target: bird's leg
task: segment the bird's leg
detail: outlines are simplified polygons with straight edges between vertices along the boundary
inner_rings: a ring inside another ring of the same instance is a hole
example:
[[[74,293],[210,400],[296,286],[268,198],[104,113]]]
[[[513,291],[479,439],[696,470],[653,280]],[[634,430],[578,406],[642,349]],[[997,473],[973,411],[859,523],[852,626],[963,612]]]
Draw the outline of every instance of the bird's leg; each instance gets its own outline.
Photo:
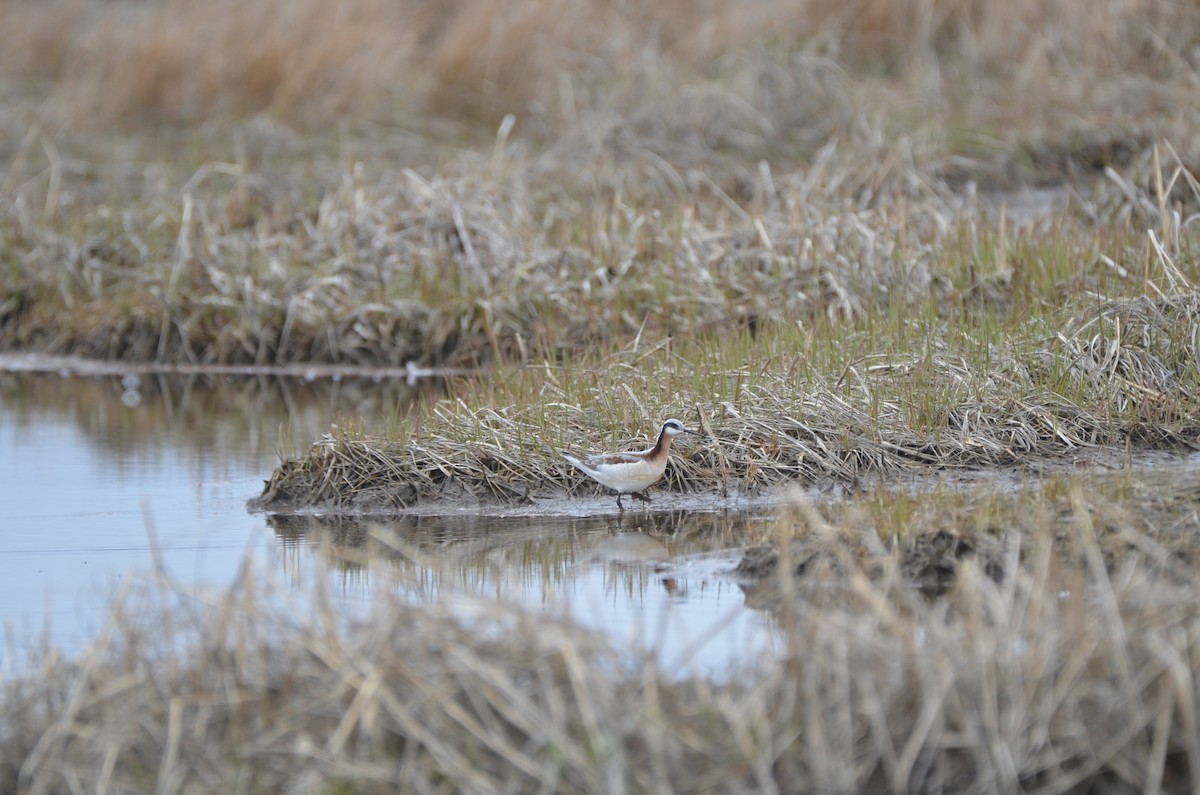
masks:
[[[651,498],[643,492],[630,492],[630,496],[644,503],[651,503]]]
[[[621,492],[616,492],[617,496],[617,503],[619,511],[623,513],[625,509],[622,504],[621,499],[622,495]]]

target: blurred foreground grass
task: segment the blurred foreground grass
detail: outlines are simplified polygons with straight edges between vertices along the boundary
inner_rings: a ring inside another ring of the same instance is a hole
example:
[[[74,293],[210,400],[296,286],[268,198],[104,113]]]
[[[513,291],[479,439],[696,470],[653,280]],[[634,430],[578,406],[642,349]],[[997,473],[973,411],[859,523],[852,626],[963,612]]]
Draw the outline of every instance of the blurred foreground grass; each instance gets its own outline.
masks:
[[[501,602],[473,603],[469,610],[408,603],[385,587],[370,614],[347,620],[323,591],[311,611],[291,612],[250,569],[228,594],[192,594],[159,579],[124,594],[95,643],[76,661],[49,653],[34,662],[38,674],[0,684],[0,786],[13,791],[239,791],[392,792],[398,787],[421,791],[695,792],[700,791],[1077,791],[1186,790],[1198,767],[1196,660],[1200,659],[1200,583],[1195,575],[1197,471],[1178,467],[1158,475],[1058,479],[1027,490],[911,496],[882,492],[855,506],[816,507],[799,501],[786,508],[768,534],[791,563],[743,583],[747,607],[766,612],[778,636],[775,656],[745,660],[745,667],[719,683],[660,666],[655,655],[564,621]],[[397,576],[377,560],[372,577]]]

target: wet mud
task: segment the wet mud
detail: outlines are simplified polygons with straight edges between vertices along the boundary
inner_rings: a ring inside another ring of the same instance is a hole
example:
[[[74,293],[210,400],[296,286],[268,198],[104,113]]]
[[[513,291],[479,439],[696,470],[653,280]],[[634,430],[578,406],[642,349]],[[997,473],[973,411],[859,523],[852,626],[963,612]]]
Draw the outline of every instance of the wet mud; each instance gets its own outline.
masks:
[[[868,549],[861,543],[814,538],[792,542],[786,549],[775,545],[759,545],[746,550],[733,573],[742,580],[761,581],[777,576],[781,566],[787,567],[798,581],[832,577],[843,578],[851,568],[864,572],[872,579],[879,579],[893,562],[897,563],[902,578],[925,596],[942,596],[953,586],[961,566],[970,558],[993,580],[999,583],[1004,577],[1004,547],[996,539],[966,536],[940,530],[907,538],[890,550],[884,548]]]

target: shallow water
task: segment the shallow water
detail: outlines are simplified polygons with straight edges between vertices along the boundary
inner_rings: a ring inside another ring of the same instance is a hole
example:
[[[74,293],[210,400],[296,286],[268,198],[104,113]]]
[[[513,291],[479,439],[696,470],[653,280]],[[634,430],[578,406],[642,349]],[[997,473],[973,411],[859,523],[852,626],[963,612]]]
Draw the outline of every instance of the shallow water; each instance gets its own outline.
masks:
[[[618,643],[653,647],[665,665],[720,676],[770,650],[776,641],[768,617],[746,607],[742,591],[727,572],[737,561],[729,549],[758,518],[723,512],[628,513],[623,517],[420,517],[354,522],[252,515],[244,508],[284,452],[297,452],[345,417],[376,425],[410,402],[419,388],[400,379],[343,381],[192,375],[80,376],[29,372],[0,372],[0,624],[7,635],[0,671],[20,668],[22,655],[48,643],[69,653],[80,652],[104,621],[109,603],[125,582],[147,578],[157,565],[183,587],[228,588],[236,584],[247,556],[260,575],[284,581],[301,601],[316,577],[326,578],[347,613],[366,605],[381,587],[418,601],[443,600],[469,611],[478,600],[507,599],[541,610],[569,613],[581,622],[609,632]]]

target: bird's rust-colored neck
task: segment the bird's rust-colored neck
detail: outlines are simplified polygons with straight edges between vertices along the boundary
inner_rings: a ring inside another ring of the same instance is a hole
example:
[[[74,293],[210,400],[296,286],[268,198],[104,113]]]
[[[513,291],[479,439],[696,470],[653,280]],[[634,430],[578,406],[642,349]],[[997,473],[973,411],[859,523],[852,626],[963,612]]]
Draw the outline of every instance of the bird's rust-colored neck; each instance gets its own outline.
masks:
[[[661,430],[654,446],[650,452],[648,458],[657,460],[661,456],[667,455],[671,442],[671,437],[666,431],[665,425]]]

